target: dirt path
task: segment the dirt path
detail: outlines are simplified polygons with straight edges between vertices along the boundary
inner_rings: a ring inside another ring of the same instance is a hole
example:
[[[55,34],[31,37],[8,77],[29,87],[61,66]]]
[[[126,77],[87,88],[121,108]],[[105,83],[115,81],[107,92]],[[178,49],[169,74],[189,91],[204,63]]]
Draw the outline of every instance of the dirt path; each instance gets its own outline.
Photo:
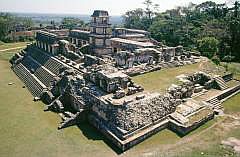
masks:
[[[0,50],[0,52],[3,52],[13,50],[24,48],[27,46],[21,46],[19,47],[10,48],[6,49]]]

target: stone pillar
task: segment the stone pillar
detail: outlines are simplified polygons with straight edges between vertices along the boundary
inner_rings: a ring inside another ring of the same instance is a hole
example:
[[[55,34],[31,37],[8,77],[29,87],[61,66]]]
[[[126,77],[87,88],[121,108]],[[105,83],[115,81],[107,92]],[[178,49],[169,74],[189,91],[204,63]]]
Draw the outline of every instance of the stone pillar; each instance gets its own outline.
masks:
[[[58,55],[57,52],[57,47],[53,46],[52,49],[52,54],[54,55]]]
[[[44,43],[44,50],[47,51],[46,49],[47,49],[46,43]]]
[[[78,40],[79,39],[75,38],[75,44],[78,45]]]
[[[52,53],[51,50],[51,45],[48,45],[48,52]]]
[[[41,42],[40,41],[41,49],[43,49],[43,43]]]
[[[45,43],[45,51],[48,52],[48,45],[49,44]]]
[[[46,42],[46,52],[48,52],[48,44]]]

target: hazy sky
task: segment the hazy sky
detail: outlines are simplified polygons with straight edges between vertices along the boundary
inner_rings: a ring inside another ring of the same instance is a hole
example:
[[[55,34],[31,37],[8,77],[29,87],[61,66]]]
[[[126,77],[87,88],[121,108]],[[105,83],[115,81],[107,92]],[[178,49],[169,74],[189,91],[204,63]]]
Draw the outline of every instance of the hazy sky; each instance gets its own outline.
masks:
[[[20,12],[43,13],[59,13],[82,14],[91,14],[95,9],[99,9],[108,10],[111,15],[121,15],[127,11],[135,8],[142,7],[143,7],[143,1],[145,0],[0,0],[0,12],[6,12],[4,11],[13,12]],[[190,2],[197,3],[197,4],[208,0],[153,0],[153,2],[159,4],[160,6],[160,11],[164,11],[164,10],[173,8],[180,5],[186,5]],[[223,3],[229,0],[211,0],[219,3]]]

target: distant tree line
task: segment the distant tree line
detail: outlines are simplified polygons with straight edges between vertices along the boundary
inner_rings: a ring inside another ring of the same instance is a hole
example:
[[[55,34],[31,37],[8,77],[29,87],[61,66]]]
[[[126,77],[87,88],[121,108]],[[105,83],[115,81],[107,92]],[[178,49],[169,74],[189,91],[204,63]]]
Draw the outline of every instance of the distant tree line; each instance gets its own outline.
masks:
[[[214,2],[209,1],[202,3],[198,5],[191,3],[186,7],[179,7],[160,13],[158,10],[158,5],[153,3],[151,0],[146,0],[144,3],[146,7],[142,8],[135,9],[127,12],[123,15],[124,19],[124,26],[128,28],[141,29],[147,30],[151,33],[151,37],[167,45],[172,46],[182,45],[188,50],[201,52],[201,54],[210,58],[214,60],[232,61],[236,61],[240,62],[240,4],[237,0],[231,7],[227,4],[217,4]]]
[[[68,29],[70,29],[70,30],[75,28],[78,27],[85,27],[86,25],[81,19],[77,18],[70,17],[66,17],[62,19],[64,20],[61,21],[61,25]]]
[[[15,15],[8,13],[0,13],[0,41],[7,42],[13,42],[17,40],[15,40],[9,36],[12,32],[16,32],[21,31],[19,32],[26,30],[32,30],[33,26],[36,25],[36,21],[34,21],[30,18],[13,16]],[[44,29],[47,26],[53,29],[53,28],[58,29],[59,27],[61,28],[72,29],[80,27],[85,27],[88,25],[78,18],[68,17],[64,17],[61,22],[57,24],[55,21],[52,21],[44,27],[42,23],[39,23],[39,27],[40,29]],[[19,36],[17,41],[19,41],[34,40],[30,38],[25,36],[24,36]]]
[[[8,36],[12,31],[16,31],[17,29],[17,27],[23,27],[27,29],[28,28],[33,26],[34,24],[31,18],[26,18],[13,16],[12,14],[6,13],[0,13],[0,41],[9,42],[11,41]],[[24,39],[22,38],[21,38],[22,40]]]

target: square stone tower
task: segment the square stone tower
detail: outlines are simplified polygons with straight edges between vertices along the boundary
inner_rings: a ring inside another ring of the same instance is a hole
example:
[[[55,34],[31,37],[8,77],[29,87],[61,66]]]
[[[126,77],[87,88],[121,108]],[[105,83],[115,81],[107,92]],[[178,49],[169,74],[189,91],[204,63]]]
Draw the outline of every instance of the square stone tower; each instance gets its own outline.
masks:
[[[90,26],[90,34],[89,41],[91,49],[92,54],[97,56],[108,55],[112,53],[112,51],[110,45],[110,39],[112,35],[111,25],[109,22],[109,15],[107,11],[99,10],[95,10],[92,16],[91,16],[92,18]]]

